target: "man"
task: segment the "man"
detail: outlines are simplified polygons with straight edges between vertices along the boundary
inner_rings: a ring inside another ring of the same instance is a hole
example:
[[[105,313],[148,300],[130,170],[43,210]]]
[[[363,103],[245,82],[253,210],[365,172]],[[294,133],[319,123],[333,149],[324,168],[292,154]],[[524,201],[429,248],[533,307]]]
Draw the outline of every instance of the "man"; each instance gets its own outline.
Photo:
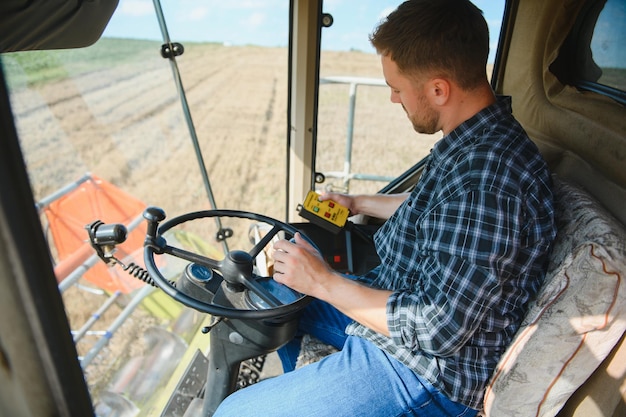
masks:
[[[411,194],[397,195],[354,196],[331,194],[324,196],[347,206],[351,212],[388,219],[374,237],[381,265],[363,277],[346,277],[330,269],[312,247],[297,234],[294,242],[282,241],[275,243],[275,280],[318,299],[305,310],[299,328],[342,350],[325,359],[235,393],[224,402],[217,415],[352,416],[472,416],[481,408],[485,386],[525,315],[528,303],[541,287],[555,231],[550,176],[539,151],[512,116],[509,98],[495,97],[487,80],[488,28],[480,10],[466,0],[409,0],[398,7],[373,33],[370,40],[380,54],[384,76],[391,90],[391,102],[401,104],[416,131],[424,133],[443,131],[444,136],[433,148],[427,168]],[[292,370],[298,348],[292,342],[280,351],[286,370]]]

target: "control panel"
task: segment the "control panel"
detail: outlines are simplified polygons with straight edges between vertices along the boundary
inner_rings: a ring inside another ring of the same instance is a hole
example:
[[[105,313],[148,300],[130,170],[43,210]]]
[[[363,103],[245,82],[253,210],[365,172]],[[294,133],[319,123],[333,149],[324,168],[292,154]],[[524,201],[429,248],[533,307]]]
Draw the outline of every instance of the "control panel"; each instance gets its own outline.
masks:
[[[349,214],[349,210],[345,207],[331,200],[320,201],[320,195],[313,191],[309,191],[303,203],[297,207],[300,216],[321,227],[333,233],[338,233],[346,224]]]

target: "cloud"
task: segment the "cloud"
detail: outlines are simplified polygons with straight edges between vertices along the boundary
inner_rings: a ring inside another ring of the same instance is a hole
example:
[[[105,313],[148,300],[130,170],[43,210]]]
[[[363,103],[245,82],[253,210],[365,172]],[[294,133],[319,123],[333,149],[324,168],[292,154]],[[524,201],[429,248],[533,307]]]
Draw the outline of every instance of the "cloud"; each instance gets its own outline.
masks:
[[[255,12],[250,15],[246,20],[246,24],[250,26],[251,28],[255,28],[260,26],[264,24],[266,21],[266,14],[261,12]]]
[[[189,10],[181,11],[178,17],[178,21],[201,21],[205,19],[209,14],[209,9],[205,6],[197,6]]]
[[[125,0],[120,3],[120,7],[117,13],[129,16],[140,16],[153,15],[155,12],[154,7],[152,2],[148,0]]]
[[[382,20],[387,17],[390,13],[396,9],[396,7],[394,6],[384,8],[379,14],[377,19]]]

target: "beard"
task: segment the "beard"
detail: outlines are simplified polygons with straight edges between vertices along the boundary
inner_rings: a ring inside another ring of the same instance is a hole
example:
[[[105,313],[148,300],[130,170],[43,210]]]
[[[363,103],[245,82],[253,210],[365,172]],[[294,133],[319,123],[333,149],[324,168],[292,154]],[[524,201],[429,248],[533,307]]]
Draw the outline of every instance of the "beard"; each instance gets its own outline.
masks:
[[[439,115],[428,103],[425,97],[420,97],[420,104],[421,110],[411,114],[406,113],[413,126],[414,130],[419,133],[426,134],[433,134],[442,129],[439,126]]]

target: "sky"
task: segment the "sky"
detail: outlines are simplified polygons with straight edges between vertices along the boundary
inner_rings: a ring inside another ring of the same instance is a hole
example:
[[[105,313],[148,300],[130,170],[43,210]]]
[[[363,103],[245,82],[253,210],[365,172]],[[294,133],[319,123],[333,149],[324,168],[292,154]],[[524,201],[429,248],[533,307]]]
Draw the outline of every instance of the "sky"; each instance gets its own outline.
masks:
[[[217,42],[235,45],[287,46],[288,38],[288,22],[289,0],[160,0],[170,39],[174,42],[197,41]],[[332,15],[335,23],[330,27],[322,30],[322,50],[357,50],[374,53],[373,49],[369,43],[368,36],[379,21],[395,8],[402,1],[398,0],[324,0],[323,11]],[[111,21],[104,32],[104,36],[130,38],[163,40],[156,15],[153,0],[119,0],[119,5]],[[477,0],[473,2],[482,10],[490,28],[491,40],[491,52],[489,61],[493,62],[504,5],[504,0]]]
[[[623,47],[626,42],[626,10],[626,2],[622,1],[607,2],[604,9],[600,15],[591,44],[594,59],[598,65],[605,67],[615,67],[624,68],[626,64],[626,52]]]

